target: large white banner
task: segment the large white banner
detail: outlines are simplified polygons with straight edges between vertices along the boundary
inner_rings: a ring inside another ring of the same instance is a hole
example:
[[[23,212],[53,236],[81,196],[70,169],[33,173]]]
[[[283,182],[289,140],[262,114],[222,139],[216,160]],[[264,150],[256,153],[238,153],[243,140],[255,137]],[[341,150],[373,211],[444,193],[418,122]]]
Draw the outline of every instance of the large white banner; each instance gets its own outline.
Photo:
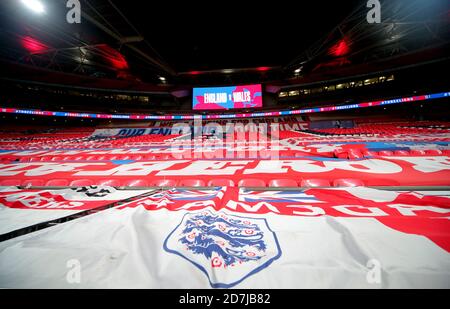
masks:
[[[83,187],[71,189],[51,190],[38,190],[34,189],[24,190],[13,187],[8,187],[0,188],[0,234],[4,234],[19,229],[31,226],[40,223],[45,222],[72,215],[87,210],[92,209],[145,193],[150,191],[137,190],[119,191],[112,187],[94,187]]]
[[[303,191],[247,191],[243,189],[223,188],[215,190],[179,190],[163,191],[118,207],[14,239],[0,243],[0,287],[6,288],[296,288],[450,288],[449,192],[392,192],[361,188],[335,189],[314,189]]]

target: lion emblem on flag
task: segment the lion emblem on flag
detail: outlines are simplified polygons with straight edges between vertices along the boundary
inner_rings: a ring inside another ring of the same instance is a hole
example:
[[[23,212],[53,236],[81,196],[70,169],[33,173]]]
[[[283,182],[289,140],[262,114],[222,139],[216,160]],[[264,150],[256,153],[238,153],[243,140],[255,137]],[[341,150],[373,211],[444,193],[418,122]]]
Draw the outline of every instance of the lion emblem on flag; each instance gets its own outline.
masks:
[[[269,227],[266,220],[262,218],[252,218],[236,216],[221,212],[203,210],[199,212],[185,214],[181,222],[170,234],[165,241],[164,248],[167,252],[176,254],[186,259],[206,274],[211,286],[215,288],[224,288],[231,287],[241,282],[248,277],[266,268],[275,260],[281,256],[281,250],[276,235]]]

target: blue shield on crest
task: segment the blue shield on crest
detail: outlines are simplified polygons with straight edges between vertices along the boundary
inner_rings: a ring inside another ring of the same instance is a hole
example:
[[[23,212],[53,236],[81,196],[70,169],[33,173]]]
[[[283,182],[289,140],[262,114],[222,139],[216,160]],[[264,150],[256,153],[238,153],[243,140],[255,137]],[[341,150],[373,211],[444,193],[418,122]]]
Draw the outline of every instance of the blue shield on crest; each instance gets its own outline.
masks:
[[[231,215],[226,213],[207,210],[185,214],[180,224],[169,234],[164,243],[164,250],[182,257],[189,261],[205,274],[213,288],[228,288],[238,284],[250,276],[266,268],[275,260],[281,256],[281,250],[276,235],[270,228],[265,218],[253,218]]]

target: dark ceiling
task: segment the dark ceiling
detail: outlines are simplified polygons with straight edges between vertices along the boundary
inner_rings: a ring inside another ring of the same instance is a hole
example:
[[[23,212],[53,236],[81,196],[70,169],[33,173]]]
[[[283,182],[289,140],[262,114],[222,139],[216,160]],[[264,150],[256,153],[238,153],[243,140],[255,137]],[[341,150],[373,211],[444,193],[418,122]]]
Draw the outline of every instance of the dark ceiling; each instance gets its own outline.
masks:
[[[334,72],[340,67],[370,62],[444,44],[449,43],[449,0],[381,0],[382,24],[370,25],[365,20],[367,0],[332,1],[328,0],[294,1],[179,1],[81,0],[82,24],[70,26],[65,20],[67,0],[39,0],[46,6],[47,12],[39,16],[25,9],[20,0],[0,0],[0,59],[52,70],[89,76],[159,84],[161,75],[167,79],[166,83],[176,85],[190,85],[234,83],[250,80],[269,81],[290,79],[297,68],[302,69],[298,77],[322,71]],[[223,69],[236,69],[224,74]]]
[[[115,1],[116,5],[129,19],[157,51],[177,72],[270,66],[284,66],[307,48],[319,38],[325,35],[350,13],[360,1],[351,0],[341,1],[320,0],[316,1],[277,1],[273,2],[232,0],[219,2],[211,1],[165,1],[152,8],[144,9],[140,6],[130,5],[125,1]]]

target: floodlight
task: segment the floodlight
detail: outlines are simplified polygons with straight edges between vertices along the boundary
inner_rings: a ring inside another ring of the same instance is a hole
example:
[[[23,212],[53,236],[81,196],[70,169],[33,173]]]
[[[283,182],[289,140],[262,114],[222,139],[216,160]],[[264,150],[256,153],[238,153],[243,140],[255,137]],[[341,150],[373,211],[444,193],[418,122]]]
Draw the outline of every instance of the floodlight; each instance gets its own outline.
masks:
[[[45,8],[43,4],[38,0],[21,0],[22,3],[31,10],[37,13],[41,14],[45,12]]]

